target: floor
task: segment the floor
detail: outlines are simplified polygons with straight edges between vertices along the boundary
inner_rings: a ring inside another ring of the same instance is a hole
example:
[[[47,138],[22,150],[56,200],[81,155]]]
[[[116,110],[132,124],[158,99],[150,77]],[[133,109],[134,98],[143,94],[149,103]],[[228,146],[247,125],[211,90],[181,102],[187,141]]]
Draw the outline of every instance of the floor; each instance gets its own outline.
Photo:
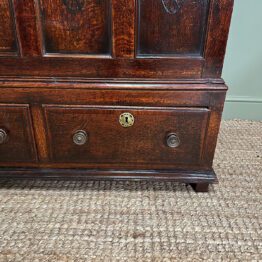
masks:
[[[0,261],[59,261],[63,262],[100,261],[262,261],[262,122],[236,121],[227,121],[222,123],[214,165],[215,170],[219,178],[220,184],[212,186],[210,192],[197,194],[189,187],[175,183],[127,182],[106,182],[6,181],[0,182]]]

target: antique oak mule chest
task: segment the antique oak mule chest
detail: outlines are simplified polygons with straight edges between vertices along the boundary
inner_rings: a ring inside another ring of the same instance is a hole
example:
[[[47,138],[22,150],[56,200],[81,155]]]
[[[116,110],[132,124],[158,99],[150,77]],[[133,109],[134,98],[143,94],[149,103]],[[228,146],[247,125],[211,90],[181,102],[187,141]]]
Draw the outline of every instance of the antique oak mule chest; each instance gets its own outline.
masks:
[[[233,0],[0,0],[0,178],[11,178],[138,179],[169,180],[192,184],[196,191],[207,191],[209,184],[217,181],[212,165],[227,87],[221,78],[221,74],[233,4]]]

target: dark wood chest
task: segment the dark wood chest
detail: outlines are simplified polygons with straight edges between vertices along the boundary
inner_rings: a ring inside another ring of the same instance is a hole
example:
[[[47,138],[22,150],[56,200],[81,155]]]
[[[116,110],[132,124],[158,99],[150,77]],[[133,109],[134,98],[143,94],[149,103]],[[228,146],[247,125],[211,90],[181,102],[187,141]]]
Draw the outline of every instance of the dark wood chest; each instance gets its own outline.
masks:
[[[193,184],[197,191],[206,191],[209,184],[217,181],[212,165],[227,87],[221,78],[221,74],[233,4],[233,0],[0,0],[0,177],[5,178],[34,178],[115,179],[153,179],[170,180]]]

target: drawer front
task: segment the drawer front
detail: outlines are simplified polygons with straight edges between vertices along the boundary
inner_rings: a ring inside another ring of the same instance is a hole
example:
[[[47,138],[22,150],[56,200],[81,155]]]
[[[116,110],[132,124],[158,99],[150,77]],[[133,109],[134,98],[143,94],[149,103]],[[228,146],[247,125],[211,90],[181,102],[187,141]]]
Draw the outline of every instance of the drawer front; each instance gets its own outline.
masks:
[[[36,159],[35,143],[34,143],[30,113],[28,105],[8,105],[0,105],[0,162],[34,162]]]
[[[199,164],[201,159],[203,145],[208,118],[209,110],[204,108],[155,108],[123,107],[61,106],[45,105],[44,108],[48,132],[50,154],[54,162],[75,163],[97,163],[134,164],[138,165],[155,164]]]

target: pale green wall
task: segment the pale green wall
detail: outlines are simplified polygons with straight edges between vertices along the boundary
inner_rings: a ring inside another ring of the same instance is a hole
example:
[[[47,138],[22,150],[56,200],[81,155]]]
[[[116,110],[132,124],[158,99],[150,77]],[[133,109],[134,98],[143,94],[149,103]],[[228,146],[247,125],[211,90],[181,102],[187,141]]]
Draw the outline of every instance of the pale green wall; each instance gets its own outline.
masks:
[[[225,106],[224,115],[224,119],[240,118],[245,119],[262,120],[262,0],[235,0],[234,10],[232,20],[230,32],[223,73],[223,77],[228,85],[229,89]]]

